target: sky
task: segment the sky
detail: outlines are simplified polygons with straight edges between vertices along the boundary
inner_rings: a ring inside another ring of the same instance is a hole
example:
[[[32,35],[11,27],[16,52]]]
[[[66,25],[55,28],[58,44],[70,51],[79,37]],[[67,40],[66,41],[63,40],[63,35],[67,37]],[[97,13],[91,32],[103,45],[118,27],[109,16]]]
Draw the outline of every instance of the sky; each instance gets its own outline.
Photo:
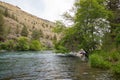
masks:
[[[51,21],[62,20],[62,16],[61,16],[64,12],[69,11],[72,7],[74,3],[75,0],[0,0],[1,1],[9,3],[19,7],[23,10],[34,15],[44,19],[50,20]]]

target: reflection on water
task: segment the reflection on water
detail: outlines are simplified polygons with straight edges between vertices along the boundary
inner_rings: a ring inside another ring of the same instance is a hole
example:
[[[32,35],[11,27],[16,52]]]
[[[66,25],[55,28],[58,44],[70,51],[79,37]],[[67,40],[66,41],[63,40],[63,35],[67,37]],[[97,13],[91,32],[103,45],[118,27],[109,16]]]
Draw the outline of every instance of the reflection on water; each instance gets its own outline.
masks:
[[[88,64],[80,61],[80,59],[76,57],[65,55],[59,54],[55,54],[50,51],[46,51],[42,52],[16,52],[0,53],[0,80],[112,80],[107,77],[107,72],[105,71],[98,70],[90,68]]]

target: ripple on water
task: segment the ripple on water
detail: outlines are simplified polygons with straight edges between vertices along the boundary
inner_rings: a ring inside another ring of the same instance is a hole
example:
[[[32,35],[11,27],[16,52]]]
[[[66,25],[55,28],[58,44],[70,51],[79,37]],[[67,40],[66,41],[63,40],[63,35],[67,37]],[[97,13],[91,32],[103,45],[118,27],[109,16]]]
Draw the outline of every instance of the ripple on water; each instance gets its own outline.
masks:
[[[91,69],[88,65],[87,63],[83,63],[79,58],[67,55],[61,54],[55,54],[51,52],[53,51],[45,51],[41,52],[7,52],[3,54],[0,54],[0,79],[7,80],[109,80],[111,79],[107,78],[106,71],[103,72],[99,70]]]

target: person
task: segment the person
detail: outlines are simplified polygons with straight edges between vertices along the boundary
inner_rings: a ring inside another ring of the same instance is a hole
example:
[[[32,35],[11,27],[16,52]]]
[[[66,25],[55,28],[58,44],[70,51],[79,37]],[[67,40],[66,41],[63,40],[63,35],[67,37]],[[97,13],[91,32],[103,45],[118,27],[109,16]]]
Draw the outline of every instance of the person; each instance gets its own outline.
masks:
[[[82,56],[83,57],[86,59],[88,59],[88,55],[86,51],[82,49],[81,48],[80,53]]]

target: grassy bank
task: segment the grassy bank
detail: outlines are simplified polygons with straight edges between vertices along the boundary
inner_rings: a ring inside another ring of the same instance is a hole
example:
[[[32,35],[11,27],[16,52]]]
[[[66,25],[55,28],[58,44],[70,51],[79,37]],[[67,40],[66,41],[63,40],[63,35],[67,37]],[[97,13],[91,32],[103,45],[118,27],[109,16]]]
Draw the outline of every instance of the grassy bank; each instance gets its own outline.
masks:
[[[91,67],[98,68],[102,69],[109,70],[109,72],[113,74],[113,76],[117,76],[120,75],[120,53],[116,52],[110,52],[96,51],[98,52],[94,52],[94,53],[90,55],[90,63]]]

